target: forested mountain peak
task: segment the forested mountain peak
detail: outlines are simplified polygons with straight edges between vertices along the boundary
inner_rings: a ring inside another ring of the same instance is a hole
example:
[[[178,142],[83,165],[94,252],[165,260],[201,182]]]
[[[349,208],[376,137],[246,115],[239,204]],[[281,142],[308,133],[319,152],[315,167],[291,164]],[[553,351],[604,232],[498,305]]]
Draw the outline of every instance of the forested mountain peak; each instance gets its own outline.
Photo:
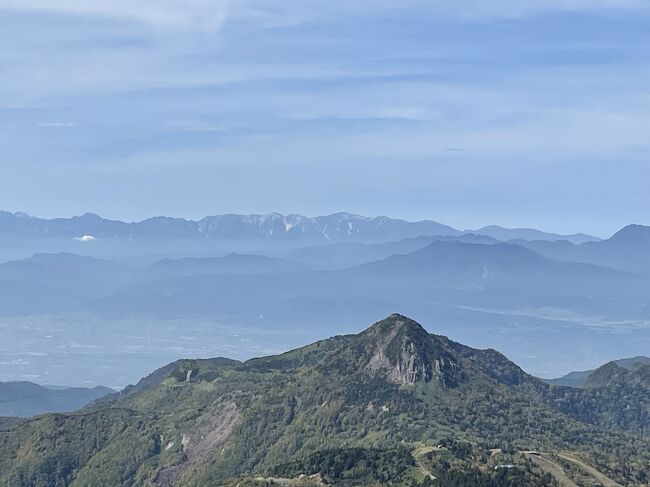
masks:
[[[533,453],[552,459],[551,451],[573,452],[592,467],[615,481],[638,486],[648,474],[647,394],[635,385],[649,382],[641,376],[649,367],[638,367],[620,387],[577,389],[548,386],[530,376],[497,351],[473,349],[427,331],[415,321],[395,313],[355,335],[338,336],[278,355],[240,362],[226,359],[180,360],[158,370],[137,384],[76,414],[50,415],[8,426],[0,435],[0,484],[23,486],[44,485],[271,485],[265,479],[281,478],[285,485],[306,485],[314,475],[330,485],[429,485],[437,477],[435,485],[552,486],[554,480],[528,460]],[[483,476],[484,484],[465,482],[467,474]],[[517,468],[496,471],[494,467],[511,464]],[[462,483],[451,483],[448,476],[458,476]],[[46,433],[56,430],[56,442]]]
[[[594,371],[587,377],[584,387],[588,388],[592,388],[610,386],[620,386],[626,383],[630,385],[635,384],[646,388],[650,388],[650,365],[640,362],[628,368],[620,365],[613,361],[600,367]]]

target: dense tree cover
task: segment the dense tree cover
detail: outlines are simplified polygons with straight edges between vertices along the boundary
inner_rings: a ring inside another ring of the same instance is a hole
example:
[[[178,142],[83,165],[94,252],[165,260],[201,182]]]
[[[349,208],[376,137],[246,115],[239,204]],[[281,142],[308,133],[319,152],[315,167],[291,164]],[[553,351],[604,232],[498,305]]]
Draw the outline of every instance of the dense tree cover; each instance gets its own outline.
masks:
[[[591,374],[584,388],[578,389],[563,387],[556,387],[551,389],[549,404],[566,414],[582,422],[596,425],[609,429],[614,429],[649,436],[650,432],[650,365],[643,365],[631,370],[618,366],[613,362],[603,366]]]
[[[24,421],[24,419],[12,417],[0,417],[0,431],[10,429],[15,426]]]
[[[93,468],[102,468],[102,481],[110,481],[109,485],[127,485],[141,462],[158,451],[159,446],[147,420],[135,412],[122,409],[109,409],[96,413],[68,415],[50,415],[21,423],[9,433],[0,433],[0,485],[34,487],[68,486],[76,478],[83,477],[93,480]],[[117,450],[110,459],[111,469],[105,464],[96,464],[97,455],[113,441],[121,443],[121,454]]]
[[[362,448],[342,448],[321,450],[309,455],[305,458],[274,467],[271,472],[273,476],[293,478],[304,474],[308,475],[319,474],[325,482],[337,485],[357,485],[363,481],[376,481],[383,484],[404,482],[409,473],[410,468],[414,466],[414,462],[410,449],[403,446],[399,448],[394,449]]]
[[[46,416],[13,426],[9,432],[0,432],[0,485],[150,485],[154,483],[188,486],[218,485],[246,477],[284,475],[319,473],[326,479],[373,484],[391,481],[396,485],[427,481],[423,470],[455,483],[476,480],[477,485],[512,486],[522,474],[530,486],[552,485],[546,477],[516,453],[521,450],[572,451],[610,477],[626,485],[640,485],[650,474],[650,438],[606,429],[598,422],[587,424],[558,405],[561,398],[558,391],[531,377],[495,351],[476,351],[429,334],[402,317],[392,317],[359,335],[333,338],[285,354],[242,363],[220,360],[182,360],[147,379],[140,385],[80,413]],[[492,470],[497,461],[515,464],[518,468],[504,472]],[[482,475],[476,471],[477,465],[488,470]],[[491,455],[498,448],[501,456]]]
[[[436,481],[424,481],[421,485],[424,487],[428,485],[434,486],[457,487],[520,487],[524,485],[528,487],[553,487],[558,484],[550,475],[532,476],[519,469],[501,469],[492,474],[488,474],[475,470],[469,472],[457,471],[451,471],[443,472],[438,476]]]

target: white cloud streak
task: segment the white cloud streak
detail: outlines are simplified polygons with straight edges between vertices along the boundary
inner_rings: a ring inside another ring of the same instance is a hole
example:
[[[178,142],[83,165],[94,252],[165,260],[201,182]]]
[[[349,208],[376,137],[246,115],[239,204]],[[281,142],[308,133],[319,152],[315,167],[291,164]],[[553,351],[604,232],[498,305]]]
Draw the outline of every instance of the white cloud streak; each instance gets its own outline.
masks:
[[[487,20],[503,18],[520,18],[539,14],[569,12],[609,12],[613,11],[650,10],[650,4],[645,0],[457,0],[447,0],[431,2],[430,0],[403,0],[399,2],[392,0],[360,0],[349,2],[336,2],[320,0],[239,0],[237,3],[236,16],[268,25],[278,26],[296,24],[326,16],[339,16],[349,14],[365,15],[369,12],[386,10],[405,11],[413,10],[439,18],[440,16],[472,20]]]
[[[441,15],[467,19],[515,18],[551,12],[624,11],[629,10],[650,9],[647,0],[494,0],[490,2],[483,0],[449,0],[438,2],[426,0],[407,0],[397,3],[391,0],[360,0],[352,2],[329,2],[322,0],[114,0],[0,0],[0,9],[27,11],[47,11],[65,14],[93,16],[142,22],[160,28],[204,30],[218,30],[228,17],[251,22],[255,24],[276,26],[297,24],[313,19],[335,15],[360,14],[378,10],[405,10],[414,9],[437,16]]]
[[[141,22],[160,28],[214,30],[218,29],[224,21],[228,11],[230,0],[0,0],[0,9],[7,9],[25,11],[47,11],[66,14],[103,17]]]
[[[441,10],[467,18],[519,18],[539,14],[559,12],[586,12],[621,11],[643,9],[648,9],[648,2],[641,0],[493,0],[489,2],[482,0],[461,0],[456,2],[446,2],[441,4]]]
[[[235,208],[304,208],[305,200],[328,206],[332,200],[355,211],[386,204],[386,188],[409,187],[409,199],[399,201],[405,211],[459,205],[475,215],[477,200],[484,209],[516,207],[518,212],[539,212],[543,201],[553,222],[560,204],[589,206],[597,228],[605,215],[641,220],[648,214],[647,194],[650,112],[647,84],[650,66],[643,50],[645,35],[636,13],[647,14],[648,0],[440,0],[357,0],[350,2],[311,0],[0,0],[0,14],[21,20],[5,24],[0,40],[10,48],[1,52],[0,134],[3,150],[1,194],[11,207],[32,209],[39,205],[87,209],[88,201],[120,211],[160,212],[197,211],[218,201]],[[26,181],[35,186],[41,201],[21,191]],[[125,197],[118,202],[109,189],[123,185]],[[547,15],[564,12],[579,13],[579,29],[573,29],[574,16]]]
[[[76,127],[76,123],[66,122],[39,122],[41,123],[37,123],[37,127],[44,128],[67,128]]]

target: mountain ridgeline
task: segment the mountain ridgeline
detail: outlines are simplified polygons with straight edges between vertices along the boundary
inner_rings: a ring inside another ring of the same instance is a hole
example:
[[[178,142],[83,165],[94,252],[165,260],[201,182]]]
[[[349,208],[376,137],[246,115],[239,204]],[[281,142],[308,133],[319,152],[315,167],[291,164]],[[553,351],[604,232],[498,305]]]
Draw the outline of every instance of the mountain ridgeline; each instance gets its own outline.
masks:
[[[557,260],[582,262],[606,266],[628,272],[650,274],[650,226],[636,225],[628,225],[617,232],[608,239],[600,241],[590,241],[576,245],[572,242],[560,240],[556,241],[528,240],[513,240],[512,243],[523,245],[547,257]]]
[[[143,314],[162,318],[238,316],[248,320],[262,315],[282,325],[288,319],[310,322],[313,318],[300,315],[299,309],[309,302],[343,299],[349,302],[347,309],[367,315],[364,307],[370,292],[375,302],[383,300],[405,307],[429,301],[468,306],[513,307],[530,305],[548,307],[559,306],[583,312],[632,318],[646,317],[645,302],[650,283],[650,276],[631,274],[600,266],[579,263],[555,261],[519,245],[504,243],[467,243],[455,240],[420,241],[424,246],[403,254],[397,254],[361,265],[332,270],[312,270],[306,264],[279,257],[231,253],[226,256],[161,260],[143,269],[134,269],[102,259],[65,253],[36,255],[29,259],[0,263],[1,314],[15,315],[85,311],[102,316],[124,317]],[[291,306],[298,314],[285,312]]]
[[[209,252],[185,253],[187,240],[170,242],[172,257],[147,245],[130,248],[138,239],[120,243],[143,256],[140,264],[104,256],[106,240],[78,243],[77,252],[42,253],[0,263],[0,317],[9,320],[8,336],[22,352],[0,351],[6,366],[1,379],[49,383],[53,371],[56,383],[77,385],[105,383],[89,351],[101,349],[102,370],[113,370],[111,386],[119,387],[135,380],[142,373],[181,356],[203,356],[210,347],[222,355],[237,345],[240,358],[264,350],[268,352],[294,347],[308,340],[323,338],[322,329],[341,334],[355,330],[357,325],[397,309],[426,322],[437,322],[440,332],[480,346],[500,348],[528,370],[547,377],[577,368],[579,364],[601,362],[629,354],[645,354],[648,340],[650,274],[644,272],[642,255],[647,253],[643,237],[644,227],[633,227],[615,238],[629,243],[605,261],[617,265],[623,261],[617,257],[624,252],[628,268],[638,261],[634,272],[604,265],[553,259],[530,248],[534,241],[517,244],[475,234],[451,236],[422,236],[383,243],[342,242],[275,250],[222,251],[212,248],[220,239],[200,239]],[[51,367],[55,360],[63,363],[72,359],[67,349],[73,340],[85,366],[76,368]],[[183,320],[183,328],[193,333],[178,333],[171,321]],[[609,239],[575,246],[610,246]],[[589,343],[590,348],[575,350],[571,343]],[[134,348],[124,339],[129,336],[139,344]],[[603,330],[617,333],[613,341]]]
[[[0,417],[28,417],[51,412],[63,412],[77,410],[91,402],[116,391],[109,388],[99,386],[91,388],[45,387],[29,382],[0,382]]]
[[[245,215],[229,214],[209,216],[196,221],[160,216],[137,222],[127,222],[105,219],[92,213],[70,218],[43,219],[20,213],[0,212],[0,235],[7,237],[42,238],[80,238],[87,236],[96,239],[189,239],[262,240],[302,240],[306,242],[349,241],[386,241],[425,235],[460,235],[460,231],[449,226],[430,220],[413,222],[385,217],[367,217],[345,213],[339,213],[311,218],[295,214],[283,215],[278,213]]]
[[[559,385],[573,387],[583,387],[587,384],[597,382],[600,375],[600,373],[591,378],[592,374],[594,374],[595,370],[587,370],[585,371],[573,371],[559,378],[546,380],[547,383],[554,385]],[[621,368],[626,369],[633,370],[644,365],[650,365],[650,357],[640,356],[612,361],[611,363]],[[612,365],[608,365],[615,370],[619,370]]]
[[[416,322],[400,315],[392,315],[358,334],[333,337],[283,354],[240,362],[223,359],[176,361],[134,385],[77,413],[50,415],[7,426],[0,434],[0,485],[22,486],[159,485],[163,486],[256,485],[378,485],[557,486],[559,482],[607,479],[609,485],[644,486],[650,474],[650,442],[648,418],[648,374],[642,367],[632,375],[613,373],[586,390],[549,385],[529,375],[496,351],[474,349],[430,333]],[[634,408],[636,421],[622,415],[613,395],[623,388],[629,411]]]
[[[478,230],[464,232],[447,225],[432,220],[410,221],[383,216],[369,217],[343,212],[309,218],[298,214],[228,214],[207,216],[199,220],[191,220],[163,216],[153,217],[137,222],[127,222],[106,219],[92,213],[66,218],[45,219],[31,216],[24,213],[13,213],[2,211],[0,215],[0,235],[6,237],[49,238],[79,238],[87,236],[99,239],[179,239],[195,238],[273,240],[299,240],[319,242],[357,241],[389,241],[428,235],[453,236],[470,233],[489,236],[501,241],[516,239],[557,241],[562,240],[577,244],[601,240],[599,238],[584,234],[563,235],[525,228],[506,228],[494,225],[484,227]]]
[[[196,220],[159,216],[136,222],[110,220],[91,213],[69,218],[44,219],[23,214],[0,211],[0,258],[6,260],[26,257],[34,253],[72,252],[117,260],[150,263],[153,255],[170,258],[185,257],[214,257],[216,253],[245,253],[294,251],[295,260],[317,267],[349,267],[426,246],[426,239],[457,240],[466,243],[483,243],[506,242],[524,246],[553,260],[581,262],[609,267],[628,272],[650,274],[650,257],[647,249],[650,244],[650,227],[630,224],[606,240],[580,233],[564,235],[527,228],[508,228],[492,225],[475,230],[460,230],[433,220],[410,221],[383,216],[369,217],[342,212],[323,216],[311,217],[295,214],[229,214],[209,216]]]

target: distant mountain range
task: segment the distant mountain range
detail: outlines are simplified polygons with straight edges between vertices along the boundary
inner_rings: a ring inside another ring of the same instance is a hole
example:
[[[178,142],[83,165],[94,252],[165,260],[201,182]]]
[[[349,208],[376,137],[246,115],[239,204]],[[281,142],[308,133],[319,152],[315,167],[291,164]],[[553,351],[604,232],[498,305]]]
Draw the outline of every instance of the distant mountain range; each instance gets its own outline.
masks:
[[[164,259],[143,269],[134,269],[102,259],[65,253],[36,255],[28,259],[0,264],[0,315],[14,315],[83,310],[122,317],[142,314],[168,318],[229,316],[250,319],[262,315],[281,324],[285,319],[300,320],[316,302],[345,302],[347,310],[376,308],[379,301],[395,304],[441,302],[494,308],[528,306],[561,307],[606,315],[625,309],[625,316],[645,316],[643,304],[650,279],[591,264],[551,260],[521,245],[498,242],[490,237],[465,234],[454,237],[423,237],[382,244],[343,243],[312,247],[284,254],[288,258],[233,253],[219,257]],[[363,260],[378,258],[372,262],[331,270],[332,262]],[[607,245],[604,240],[591,245]]]
[[[126,222],[106,219],[91,213],[69,218],[41,219],[22,213],[0,212],[0,237],[27,238],[76,239],[81,242],[91,242],[97,239],[125,240],[156,239],[194,239],[249,240],[316,243],[339,242],[385,242],[424,236],[456,236],[466,233],[474,233],[491,237],[500,241],[516,239],[553,241],[563,240],[578,244],[600,239],[584,234],[562,235],[531,229],[509,229],[497,226],[488,226],[475,231],[464,232],[433,220],[411,221],[389,218],[385,216],[368,217],[342,212],[325,216],[307,217],[296,214],[283,215],[278,213],[241,215],[231,214],[208,216],[197,221],[162,216],[150,218],[139,222]]]
[[[595,371],[595,369],[582,371],[573,371],[559,378],[545,380],[548,384],[573,387],[582,387],[590,382],[590,378]],[[628,370],[632,370],[644,365],[650,365],[650,357],[640,356],[616,360],[611,362],[617,366]],[[598,374],[591,379],[592,384],[599,381]]]
[[[88,213],[81,216],[69,218],[43,219],[20,213],[0,212],[0,236],[19,237],[78,238],[89,242],[93,239],[202,239],[206,238],[240,240],[268,240],[318,242],[357,241],[386,241],[428,235],[457,235],[461,232],[449,226],[430,220],[413,222],[385,217],[366,217],[345,213],[339,213],[311,218],[296,214],[284,215],[277,213],[262,215],[242,215],[232,214],[209,216],[197,221],[166,217],[156,217],[133,223],[104,219],[95,214]]]
[[[488,236],[500,241],[507,241],[519,239],[522,240],[562,241],[567,241],[576,244],[601,240],[599,238],[589,235],[581,233],[569,235],[564,235],[553,233],[544,232],[539,230],[527,228],[506,228],[495,225],[490,225],[473,231],[473,233]]]
[[[333,271],[301,271],[291,262],[256,256],[242,256],[200,260],[162,261],[143,272],[149,279],[137,279],[120,286],[114,293],[87,303],[90,309],[113,316],[148,315],[179,318],[184,316],[205,317],[225,315],[253,318],[262,315],[280,325],[287,320],[304,321],[317,302],[334,303],[344,299],[348,312],[365,306],[376,307],[379,300],[401,304],[434,301],[452,302],[468,306],[552,306],[560,300],[565,307],[578,306],[595,313],[608,313],[606,307],[626,305],[628,312],[634,312],[645,298],[644,287],[650,280],[600,266],[553,261],[521,246],[503,243],[489,244],[468,244],[456,241],[435,241],[414,252],[392,256],[359,266]],[[374,304],[367,303],[370,297]]]
[[[606,266],[634,273],[650,274],[650,226],[636,225],[628,225],[606,240],[581,243],[576,245],[567,241],[515,240],[511,242],[529,248],[540,254],[556,260],[582,262]]]
[[[464,233],[456,236],[423,236],[396,241],[376,243],[366,243],[348,242],[316,245],[290,250],[280,254],[291,260],[303,263],[315,269],[341,269],[383,259],[393,255],[410,253],[421,249],[432,243],[441,241],[448,242],[456,241],[464,243],[487,244],[499,243],[499,241],[491,237],[472,233]]]
[[[531,249],[530,242],[502,243],[491,237],[472,234],[449,236],[425,236],[380,243],[341,242],[248,252],[210,249],[207,256],[160,259],[154,251],[141,265],[127,266],[106,259],[70,253],[39,253],[28,258],[0,263],[0,315],[13,342],[21,344],[17,351],[1,351],[10,371],[3,376],[44,381],[52,360],[73,360],[67,355],[73,336],[85,335],[77,350],[88,360],[92,350],[108,351],[101,359],[124,373],[117,385],[131,379],[134,371],[160,365],[155,356],[178,345],[198,355],[200,347],[231,347],[240,342],[251,348],[276,350],[287,344],[299,345],[301,333],[317,339],[324,331],[347,332],[355,325],[398,309],[424,320],[438,323],[443,331],[464,342],[499,347],[528,369],[550,378],[591,358],[645,353],[642,346],[648,335],[650,275],[641,268],[648,252],[641,236],[648,227],[632,226],[608,240],[574,245],[563,241],[572,248],[606,248],[597,264],[554,259]],[[85,380],[98,380],[90,368],[56,379],[62,383],[83,385]],[[184,320],[184,326],[212,339],[191,341],[168,324],[169,320]],[[224,332],[223,340],[214,338],[216,328],[269,334],[267,339],[236,336],[233,331]],[[123,333],[139,341],[135,353],[128,353]],[[40,355],[22,358],[26,365],[15,362],[22,350],[34,350]],[[102,245],[79,243],[88,253]],[[590,344],[574,354],[572,343]],[[299,330],[289,338],[280,338],[284,330]],[[544,355],[540,362],[537,348],[543,345]],[[170,241],[172,256],[178,241]],[[626,269],[614,268],[626,262]],[[177,353],[165,355],[170,361]]]
[[[226,359],[180,360],[161,368],[135,385],[101,400],[78,413],[45,416],[17,424],[5,423],[0,438],[0,484],[18,487],[35,485],[280,486],[482,486],[626,485],[641,486],[650,475],[650,365],[627,374],[607,365],[595,372],[604,379],[587,390],[548,385],[529,375],[497,351],[475,349],[428,332],[420,324],[395,313],[358,334],[338,336],[281,354],[240,362]]]
[[[67,253],[57,253],[53,254],[37,254],[27,259],[0,263],[0,314],[5,316],[9,315],[36,314],[77,309],[87,299],[101,296],[114,291],[117,286],[132,279],[135,274],[134,270],[107,260]]]
[[[0,382],[0,416],[29,417],[45,413],[74,411],[81,408],[91,402],[116,391],[105,387],[83,388],[53,387],[45,387],[29,382]]]
[[[393,255],[410,253],[423,248],[433,242],[455,241],[463,243],[482,244],[492,244],[503,242],[527,248],[543,256],[557,261],[589,263],[633,273],[650,274],[650,227],[641,225],[629,225],[614,234],[611,238],[597,241],[593,240],[575,244],[567,240],[544,240],[531,240],[538,236],[539,231],[521,232],[517,231],[493,232],[480,233],[483,229],[476,231],[479,233],[465,233],[453,236],[423,236],[391,242],[373,243],[359,243],[349,242],[310,246],[286,251],[283,255],[292,260],[302,262],[315,268],[343,268],[379,260]]]

